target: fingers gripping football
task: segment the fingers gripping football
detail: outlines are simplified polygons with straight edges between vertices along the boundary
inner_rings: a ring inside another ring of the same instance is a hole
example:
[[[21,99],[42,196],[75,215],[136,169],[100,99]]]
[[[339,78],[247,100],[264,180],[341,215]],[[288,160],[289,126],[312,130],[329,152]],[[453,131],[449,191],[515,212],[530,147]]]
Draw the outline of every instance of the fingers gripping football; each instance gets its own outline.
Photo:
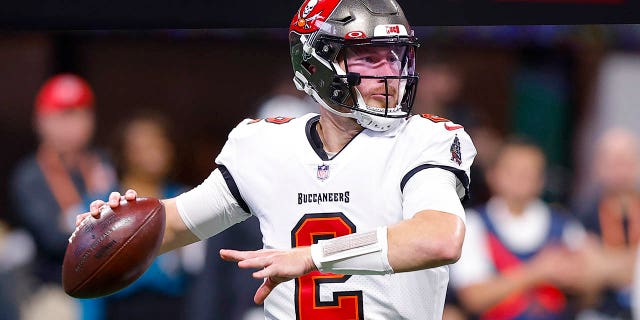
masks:
[[[123,196],[118,192],[113,192],[110,194],[108,202],[101,200],[96,200],[91,203],[89,207],[89,212],[83,213],[76,216],[75,226],[78,227],[84,219],[91,215],[95,218],[99,218],[100,216],[101,208],[108,204],[110,208],[115,208],[120,205],[120,201],[124,200],[131,201],[137,199],[137,191],[130,189],[125,192]]]

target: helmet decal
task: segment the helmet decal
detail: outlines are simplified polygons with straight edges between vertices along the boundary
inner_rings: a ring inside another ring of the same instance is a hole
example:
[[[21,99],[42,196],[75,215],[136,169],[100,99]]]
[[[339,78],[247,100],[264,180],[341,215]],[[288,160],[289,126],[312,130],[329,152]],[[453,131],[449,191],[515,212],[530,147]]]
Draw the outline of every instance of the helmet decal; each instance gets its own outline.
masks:
[[[345,39],[364,39],[366,38],[366,34],[362,31],[351,31],[345,35]]]
[[[405,26],[397,24],[392,24],[394,25],[379,25],[375,27],[374,32],[374,36],[392,36],[396,35],[407,36],[408,34],[406,29]]]
[[[291,30],[304,34],[314,32],[318,30],[322,24],[334,10],[340,1],[341,0],[306,0],[293,18],[291,25]]]

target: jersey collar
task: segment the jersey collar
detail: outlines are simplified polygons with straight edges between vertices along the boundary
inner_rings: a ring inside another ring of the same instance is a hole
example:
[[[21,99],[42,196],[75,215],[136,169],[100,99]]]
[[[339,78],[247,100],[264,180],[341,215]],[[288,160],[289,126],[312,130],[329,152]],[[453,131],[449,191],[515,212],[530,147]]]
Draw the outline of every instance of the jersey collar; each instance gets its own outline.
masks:
[[[314,151],[322,160],[326,161],[330,160],[328,156],[323,147],[323,144],[317,130],[317,125],[319,121],[320,116],[318,115],[309,119],[306,124],[305,129],[306,135],[310,145]]]
[[[306,135],[310,145],[319,158],[324,161],[328,161],[333,159],[337,157],[342,151],[346,149],[349,144],[360,134],[364,131],[369,131],[366,129],[362,130],[356,135],[337,153],[333,157],[329,157],[329,156],[325,150],[321,139],[318,132],[317,128],[318,122],[319,124],[320,115],[316,115],[308,120],[305,129]]]

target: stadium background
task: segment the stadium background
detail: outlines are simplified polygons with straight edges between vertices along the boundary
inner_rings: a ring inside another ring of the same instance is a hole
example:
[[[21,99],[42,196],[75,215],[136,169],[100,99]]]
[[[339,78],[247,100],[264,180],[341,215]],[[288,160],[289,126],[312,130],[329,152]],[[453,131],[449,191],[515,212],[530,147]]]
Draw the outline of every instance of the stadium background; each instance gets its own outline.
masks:
[[[168,114],[174,121],[180,148],[178,179],[190,184],[198,183],[212,168],[213,160],[230,130],[242,118],[252,116],[261,102],[269,96],[274,76],[287,75],[290,70],[286,28],[255,28],[235,29],[215,28],[206,29],[116,30],[53,31],[47,30],[5,30],[0,32],[0,142],[3,148],[0,177],[5,182],[14,163],[34,148],[36,141],[31,127],[33,98],[40,84],[53,73],[63,71],[76,72],[86,77],[95,88],[99,121],[96,142],[104,147],[113,137],[116,125],[133,109],[155,109]],[[462,71],[464,82],[462,100],[490,117],[490,124],[504,134],[520,133],[531,136],[544,147],[552,165],[551,200],[566,201],[577,172],[581,132],[590,126],[600,107],[598,103],[600,71],[609,57],[622,54],[634,57],[640,45],[640,25],[522,25],[518,26],[422,26],[415,28],[421,43],[418,59],[436,53],[457,65]],[[1,208],[6,208],[5,192],[1,192]],[[621,120],[630,122],[635,117],[626,117],[622,113]],[[635,94],[630,87],[626,94]],[[633,112],[628,108],[622,112]]]

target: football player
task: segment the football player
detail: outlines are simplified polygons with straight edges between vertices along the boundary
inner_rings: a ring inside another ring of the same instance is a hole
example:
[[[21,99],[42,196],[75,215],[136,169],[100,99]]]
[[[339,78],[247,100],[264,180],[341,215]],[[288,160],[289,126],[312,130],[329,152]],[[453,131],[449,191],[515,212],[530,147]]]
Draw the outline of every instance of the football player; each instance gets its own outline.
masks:
[[[459,258],[465,231],[465,219],[461,199],[468,196],[469,168],[477,151],[462,127],[436,115],[410,115],[418,76],[415,72],[415,52],[418,44],[400,6],[393,0],[307,0],[296,13],[290,25],[290,44],[295,86],[311,96],[322,106],[320,114],[310,114],[294,119],[280,117],[242,121],[232,132],[216,161],[218,168],[199,186],[175,198],[164,200],[167,218],[163,252],[212,236],[253,215],[259,219],[265,248],[255,251],[220,250],[223,259],[237,262],[240,268],[255,268],[254,277],[265,280],[254,297],[255,303],[264,303],[266,319],[441,319],[448,280],[448,265]],[[78,222],[90,213],[97,217],[104,201],[94,201],[89,212],[79,217]],[[116,208],[122,196],[114,191],[106,204]],[[131,201],[138,195],[130,189],[123,197]]]

